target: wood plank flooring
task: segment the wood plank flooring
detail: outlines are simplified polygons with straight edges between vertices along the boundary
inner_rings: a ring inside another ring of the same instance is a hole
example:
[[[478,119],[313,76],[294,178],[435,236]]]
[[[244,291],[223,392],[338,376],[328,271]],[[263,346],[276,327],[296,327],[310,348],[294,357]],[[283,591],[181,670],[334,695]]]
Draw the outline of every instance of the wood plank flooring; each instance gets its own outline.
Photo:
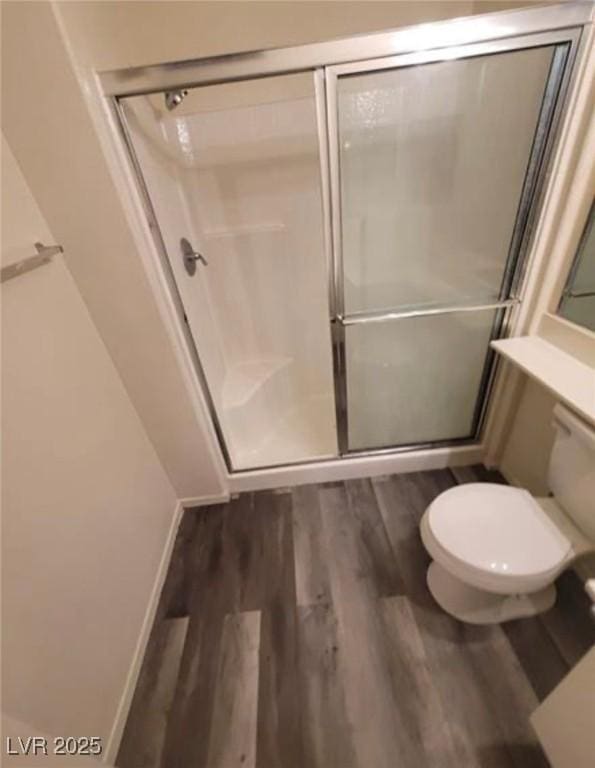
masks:
[[[451,473],[448,469],[239,495],[227,504],[185,511],[117,760],[118,768],[541,768],[548,765],[529,725],[529,714],[595,641],[595,629],[589,617],[589,603],[573,573],[565,573],[558,582],[559,598],[553,609],[541,616],[491,627],[465,626],[440,611],[426,588],[425,575],[429,559],[419,538],[419,521],[430,500],[456,482],[499,481],[481,466]]]

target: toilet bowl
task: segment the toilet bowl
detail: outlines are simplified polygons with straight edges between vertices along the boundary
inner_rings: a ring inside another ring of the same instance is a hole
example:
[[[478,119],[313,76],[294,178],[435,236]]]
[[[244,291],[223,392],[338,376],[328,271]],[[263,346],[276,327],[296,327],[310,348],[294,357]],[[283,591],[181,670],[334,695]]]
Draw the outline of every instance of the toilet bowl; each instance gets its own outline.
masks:
[[[490,483],[473,483],[452,488],[442,493],[429,505],[422,519],[420,529],[422,540],[433,561],[428,569],[427,582],[433,597],[444,610],[462,621],[481,624],[496,623],[545,611],[553,605],[556,595],[554,581],[578,556],[595,549],[595,432],[565,408],[559,405],[553,410],[556,435],[549,465],[548,479],[553,497],[535,498],[527,490]]]

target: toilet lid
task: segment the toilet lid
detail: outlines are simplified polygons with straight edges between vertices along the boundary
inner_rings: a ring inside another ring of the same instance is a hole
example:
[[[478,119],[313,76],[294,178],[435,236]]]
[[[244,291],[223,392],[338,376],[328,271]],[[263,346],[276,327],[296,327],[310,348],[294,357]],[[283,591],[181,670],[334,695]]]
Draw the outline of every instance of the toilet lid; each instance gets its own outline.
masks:
[[[570,542],[544,513],[529,492],[503,485],[484,483],[473,483],[452,488],[440,495],[430,506],[428,512],[428,524],[433,534],[441,546],[462,561],[482,570],[514,576],[532,575],[549,571],[559,566],[571,549]]]

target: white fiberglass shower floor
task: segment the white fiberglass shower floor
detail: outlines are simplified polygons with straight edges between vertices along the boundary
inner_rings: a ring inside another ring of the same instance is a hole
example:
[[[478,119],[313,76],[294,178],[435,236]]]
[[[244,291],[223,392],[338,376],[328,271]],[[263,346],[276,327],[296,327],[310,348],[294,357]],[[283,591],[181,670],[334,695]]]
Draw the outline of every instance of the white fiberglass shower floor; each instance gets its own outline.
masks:
[[[329,412],[334,412],[334,404],[330,395],[322,395],[310,397],[289,410],[277,420],[274,426],[263,439],[257,440],[247,438],[246,445],[242,446],[237,441],[231,457],[234,469],[248,469],[318,459],[328,458],[337,456],[336,427],[334,420],[328,417]]]

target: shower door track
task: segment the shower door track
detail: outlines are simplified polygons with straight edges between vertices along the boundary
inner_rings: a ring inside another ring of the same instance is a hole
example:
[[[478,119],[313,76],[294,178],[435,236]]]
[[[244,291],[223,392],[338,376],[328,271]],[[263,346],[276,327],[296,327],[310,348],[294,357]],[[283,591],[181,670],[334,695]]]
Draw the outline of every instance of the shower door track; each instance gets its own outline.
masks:
[[[527,273],[527,258],[550,169],[550,159],[559,139],[559,126],[566,109],[567,95],[575,74],[575,61],[580,48],[582,28],[591,21],[592,3],[570,2],[562,5],[502,12],[450,20],[295,47],[264,50],[99,73],[100,86],[108,101],[127,152],[159,257],[163,275],[169,287],[228,471],[235,476],[262,470],[335,462],[340,459],[382,456],[449,447],[479,446],[497,366],[493,351],[488,347],[471,436],[452,439],[350,451],[347,445],[345,326],[422,315],[488,309],[497,311],[491,338],[508,336],[515,320],[515,310],[524,296]],[[245,469],[234,469],[196,345],[188,327],[186,316],[146,183],[128,131],[120,99],[176,89],[246,80],[310,71],[314,78],[317,108],[322,199],[330,320],[332,332],[339,455]],[[342,256],[340,249],[340,202],[338,195],[337,133],[334,88],[338,71],[360,71],[421,64],[555,44],[561,47],[555,52],[545,95],[540,116],[525,178],[511,248],[499,299],[486,304],[344,315],[341,296]]]

